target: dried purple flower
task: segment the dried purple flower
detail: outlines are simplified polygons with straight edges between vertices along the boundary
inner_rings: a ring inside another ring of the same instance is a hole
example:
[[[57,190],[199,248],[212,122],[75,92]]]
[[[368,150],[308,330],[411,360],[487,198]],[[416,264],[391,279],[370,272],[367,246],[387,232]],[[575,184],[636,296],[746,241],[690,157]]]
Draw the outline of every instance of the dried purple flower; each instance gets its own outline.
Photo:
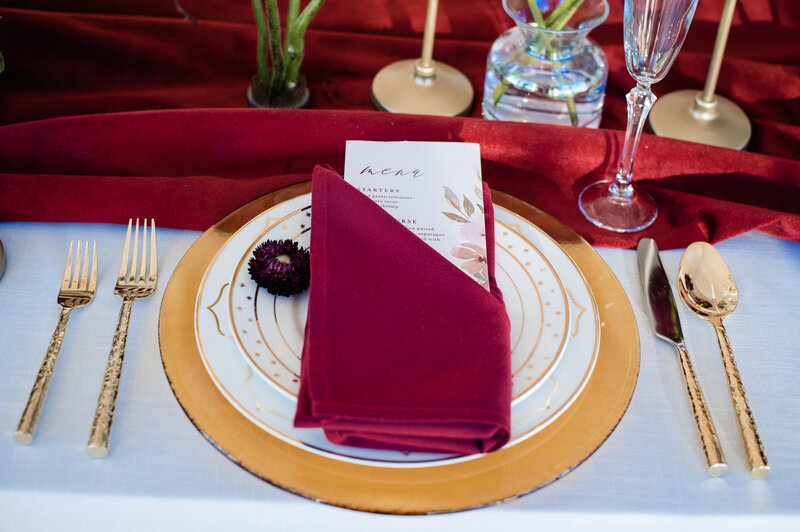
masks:
[[[248,263],[248,271],[252,279],[261,287],[266,288],[269,293],[284,296],[290,296],[304,291],[310,286],[310,252],[291,240],[285,239],[283,240],[268,240],[260,244],[254,249],[253,254]]]

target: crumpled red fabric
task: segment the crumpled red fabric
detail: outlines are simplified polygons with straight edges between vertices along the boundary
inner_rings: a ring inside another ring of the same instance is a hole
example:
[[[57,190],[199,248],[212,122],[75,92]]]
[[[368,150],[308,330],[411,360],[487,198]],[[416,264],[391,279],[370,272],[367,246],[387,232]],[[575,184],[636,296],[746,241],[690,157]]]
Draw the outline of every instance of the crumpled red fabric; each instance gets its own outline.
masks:
[[[0,76],[0,124],[83,114],[173,108],[246,108],[245,90],[256,70],[256,30],[250,1],[180,0],[180,5],[198,24],[183,17],[172,0],[5,0],[1,8],[0,47],[7,66]],[[752,121],[753,137],[747,150],[796,160],[800,159],[800,51],[796,40],[800,29],[800,3],[795,0],[749,0],[737,3],[715,92],[736,102]],[[376,72],[393,61],[420,57],[427,0],[370,0],[368,10],[362,0],[327,1],[306,32],[303,69],[311,90],[311,109],[372,110],[371,84]],[[500,0],[441,0],[438,9],[434,60],[452,65],[465,74],[475,90],[476,103],[470,116],[480,117],[487,54],[493,40],[513,25]],[[680,89],[703,90],[724,0],[700,1],[684,45],[667,77],[652,87],[658,96]],[[601,128],[623,130],[626,122],[625,95],[635,85],[625,66],[622,25],[624,0],[609,0],[609,18],[590,34],[608,56],[609,74]],[[278,8],[285,10],[287,1],[281,0]]]
[[[470,454],[494,451],[507,443],[510,433],[511,375],[509,319],[494,274],[494,217],[489,189],[484,187],[489,292],[329,168],[317,167],[312,178],[311,283],[302,359],[301,383],[295,425],[299,427],[322,427],[328,439],[337,444],[404,451]]]
[[[653,226],[639,233],[619,234],[594,227],[579,211],[576,198],[585,185],[615,173],[624,133],[617,131],[489,121],[479,119],[400,115],[361,111],[304,110],[241,110],[171,110],[68,117],[0,127],[0,220],[21,221],[126,223],[130,215],[153,217],[160,226],[204,230],[249,201],[290,184],[309,180],[314,166],[324,162],[342,171],[347,139],[475,142],[481,145],[483,179],[493,188],[516,196],[558,218],[595,245],[634,248],[641,236],[656,238],[661,249],[682,248],[697,240],[717,242],[754,229],[782,238],[800,241],[800,161],[737,151],[643,135],[634,169],[634,183],[653,194],[661,211]]]
[[[622,42],[623,0],[609,0],[609,18],[590,34],[608,57],[609,73],[601,130],[590,131],[524,124],[494,124],[480,120],[388,115],[372,110],[371,80],[387,63],[420,55],[426,0],[375,0],[366,11],[361,0],[327,1],[307,31],[303,70],[311,89],[311,112],[244,110],[246,88],[255,71],[256,32],[250,3],[213,0],[181,0],[180,5],[198,24],[186,19],[171,0],[7,0],[0,9],[0,48],[6,63],[0,78],[0,125],[0,150],[0,220],[123,222],[134,212],[152,212],[164,226],[203,230],[246,202],[288,184],[309,179],[314,165],[324,162],[342,170],[345,139],[465,141],[481,143],[485,180],[493,187],[515,195],[558,217],[595,245],[633,248],[641,236],[656,237],[661,248],[683,247],[696,240],[716,242],[753,229],[799,241],[800,166],[800,3],[795,0],[751,0],[736,4],[716,92],[736,102],[751,119],[754,133],[745,153],[643,135],[634,166],[634,182],[654,195],[662,211],[654,226],[642,233],[620,235],[597,229],[582,217],[575,203],[583,186],[615,172],[626,118],[624,95],[634,86],[625,66]],[[434,57],[463,71],[477,94],[471,117],[479,117],[487,53],[494,39],[512,25],[499,0],[440,1]],[[658,97],[674,90],[703,88],[724,0],[705,0],[698,5],[687,39],[668,76],[653,87]],[[100,116],[36,121],[89,114]]]

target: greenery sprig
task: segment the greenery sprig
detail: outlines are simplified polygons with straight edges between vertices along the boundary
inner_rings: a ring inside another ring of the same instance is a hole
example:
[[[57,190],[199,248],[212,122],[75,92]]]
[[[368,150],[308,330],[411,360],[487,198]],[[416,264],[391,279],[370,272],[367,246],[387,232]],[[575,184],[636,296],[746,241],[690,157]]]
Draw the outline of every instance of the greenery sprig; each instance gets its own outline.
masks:
[[[304,40],[306,29],[326,0],[312,0],[300,11],[300,0],[289,0],[284,39],[281,43],[281,22],[276,0],[251,0],[256,23],[258,40],[257,52],[258,80],[268,95],[278,94],[289,91],[296,85],[304,54]]]

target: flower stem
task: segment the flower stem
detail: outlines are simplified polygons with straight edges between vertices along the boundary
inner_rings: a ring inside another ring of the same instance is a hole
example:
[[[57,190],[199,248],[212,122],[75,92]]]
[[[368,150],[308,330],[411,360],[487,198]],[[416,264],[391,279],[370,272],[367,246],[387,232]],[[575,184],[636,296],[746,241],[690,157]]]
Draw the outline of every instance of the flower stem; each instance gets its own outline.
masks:
[[[271,94],[276,89],[280,91],[285,81],[285,68],[283,52],[281,41],[280,17],[277,5],[277,0],[266,0],[265,4],[267,16],[267,21],[269,25],[270,55],[272,67],[272,76],[269,85],[269,93]]]
[[[496,107],[500,99],[505,93],[509,89],[509,85],[504,79],[500,79],[496,85],[492,96],[493,106]]]
[[[295,59],[298,57],[298,51],[295,42],[297,35],[297,21],[299,14],[300,0],[289,0],[286,22],[286,29],[284,45],[285,62],[287,66],[286,81],[287,88],[296,85],[299,66],[294,68]],[[302,62],[302,40],[301,40],[299,53],[300,57],[299,62]]]
[[[286,32],[284,45],[285,49],[289,47],[292,39],[295,33],[295,29],[299,12],[300,0],[289,0],[286,22]]]
[[[565,101],[570,119],[571,125],[578,126],[579,124],[578,114],[574,97],[566,97]]]
[[[311,21],[317,13],[324,3],[325,0],[312,0],[302,11],[299,16],[297,22],[297,28],[300,35],[302,37]]]
[[[584,0],[564,0],[550,15],[545,23],[548,24],[548,29],[557,30],[561,30],[582,4]],[[565,101],[570,119],[571,124],[575,126],[579,125],[577,110],[574,97],[567,97]],[[561,72],[558,72],[559,82],[563,83],[563,78]]]
[[[257,31],[257,60],[258,78],[262,85],[266,87],[270,85],[270,75],[269,66],[267,62],[267,26],[264,11],[261,0],[252,0],[252,4]]]
[[[535,21],[538,27],[543,28],[548,28],[544,20],[536,0],[528,0],[528,4]]]
[[[300,13],[292,23],[290,32],[287,20],[286,51],[288,68],[286,78],[287,83],[296,83],[300,67],[302,63],[304,55],[304,41],[305,33],[312,19],[323,5],[325,0],[312,0]]]
[[[561,30],[585,0],[565,0],[551,12],[545,21],[546,28],[557,30]]]

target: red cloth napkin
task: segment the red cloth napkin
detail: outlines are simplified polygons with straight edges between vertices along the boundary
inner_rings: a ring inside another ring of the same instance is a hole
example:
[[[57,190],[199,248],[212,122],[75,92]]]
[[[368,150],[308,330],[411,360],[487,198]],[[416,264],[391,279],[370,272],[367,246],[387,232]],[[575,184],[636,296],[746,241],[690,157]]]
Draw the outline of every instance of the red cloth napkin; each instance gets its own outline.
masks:
[[[494,277],[493,209],[488,187],[484,186],[486,233],[491,292],[486,290],[330,169],[318,166],[313,173],[311,251],[312,281],[302,360],[301,385],[295,424],[299,427],[322,427],[332,443],[404,451],[473,453],[493,451],[504,445],[509,439],[511,388],[509,324],[501,294]]]

